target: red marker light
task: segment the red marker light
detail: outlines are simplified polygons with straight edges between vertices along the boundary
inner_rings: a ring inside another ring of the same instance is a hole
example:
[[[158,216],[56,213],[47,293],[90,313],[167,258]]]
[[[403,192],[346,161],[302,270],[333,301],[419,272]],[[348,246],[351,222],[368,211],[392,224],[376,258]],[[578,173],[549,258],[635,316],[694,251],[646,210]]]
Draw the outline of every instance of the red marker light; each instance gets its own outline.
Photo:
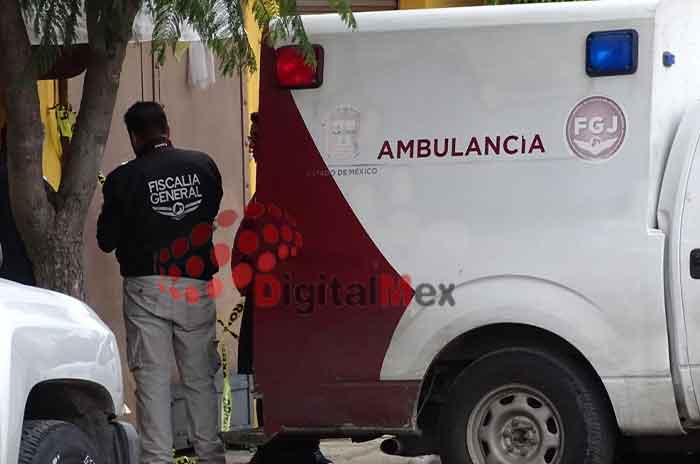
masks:
[[[316,88],[321,86],[323,78],[323,48],[317,45],[313,46],[316,57],[316,67],[311,66],[306,63],[300,50],[295,46],[290,46],[282,47],[276,50],[276,73],[278,82],[281,87],[293,89]]]

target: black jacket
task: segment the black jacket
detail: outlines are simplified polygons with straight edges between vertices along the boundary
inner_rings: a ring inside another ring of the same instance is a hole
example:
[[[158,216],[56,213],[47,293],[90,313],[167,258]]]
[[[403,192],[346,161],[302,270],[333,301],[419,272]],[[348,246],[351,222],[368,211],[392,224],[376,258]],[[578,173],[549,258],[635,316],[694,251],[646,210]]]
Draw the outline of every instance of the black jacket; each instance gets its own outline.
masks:
[[[97,237],[100,248],[109,253],[115,249],[123,277],[162,275],[208,280],[219,270],[213,251],[212,235],[213,223],[218,212],[223,192],[221,177],[214,161],[204,153],[173,148],[169,143],[164,142],[156,145],[145,154],[117,168],[109,174],[103,187],[104,204],[97,224]]]

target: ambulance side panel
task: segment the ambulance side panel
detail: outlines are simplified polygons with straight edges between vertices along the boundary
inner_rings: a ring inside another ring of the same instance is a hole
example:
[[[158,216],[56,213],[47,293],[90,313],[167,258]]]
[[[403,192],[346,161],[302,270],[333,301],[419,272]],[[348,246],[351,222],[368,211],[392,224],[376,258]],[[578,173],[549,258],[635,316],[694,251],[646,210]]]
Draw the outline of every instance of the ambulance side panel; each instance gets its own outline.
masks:
[[[700,408],[697,402],[698,384],[691,379],[691,372],[700,357],[700,312],[693,305],[684,308],[683,301],[682,283],[688,272],[688,256],[681,252],[682,244],[682,220],[684,208],[695,208],[691,198],[686,198],[686,189],[699,135],[700,61],[700,3],[680,0],[667,0],[660,5],[656,17],[654,57],[660,61],[665,53],[672,53],[675,57],[675,63],[672,67],[655,66],[653,78],[651,148],[653,177],[664,175],[660,198],[656,189],[650,189],[649,211],[651,215],[658,214],[659,228],[668,236],[667,274],[667,295],[669,336],[673,375],[682,412],[692,422],[700,422]],[[657,214],[656,209],[657,198],[659,203]]]
[[[497,323],[521,323],[545,329],[567,340],[587,358],[605,383],[622,429],[628,432],[680,432],[671,376],[664,299],[664,234],[652,229],[651,206],[659,185],[660,155],[670,141],[651,123],[654,70],[660,65],[654,43],[656,2],[612,2],[516,6],[358,15],[359,31],[346,33],[333,17],[309,17],[304,20],[313,42],[325,48],[324,83],[320,89],[292,91],[297,108],[336,185],[374,244],[398,273],[410,276],[412,286],[455,286],[453,304],[421,306],[414,297],[394,332],[381,368],[382,382],[420,381],[439,352],[457,337],[473,329]],[[580,101],[593,95],[612,99],[623,111],[627,125],[622,147],[608,160],[591,162],[576,156],[567,139],[567,119]],[[637,74],[593,79],[585,73],[585,43],[591,31],[634,29],[639,33],[639,58]],[[676,105],[659,105],[657,112],[678,113]]]

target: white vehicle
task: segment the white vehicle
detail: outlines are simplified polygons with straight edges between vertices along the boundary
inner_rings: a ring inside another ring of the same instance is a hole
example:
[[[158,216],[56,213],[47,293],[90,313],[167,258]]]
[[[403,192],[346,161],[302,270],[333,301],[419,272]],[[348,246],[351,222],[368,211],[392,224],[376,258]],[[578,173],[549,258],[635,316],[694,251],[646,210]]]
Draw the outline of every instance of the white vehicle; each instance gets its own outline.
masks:
[[[114,335],[92,310],[82,302],[61,294],[0,279],[0,312],[2,319],[0,326],[0,462],[26,464],[138,464],[137,437],[132,425],[113,420],[123,412],[123,390],[120,357]]]
[[[303,18],[319,62],[315,69],[307,65],[293,46],[262,49],[260,112],[256,129],[257,191],[247,215],[261,228],[239,231],[237,250],[255,258],[233,269],[238,286],[253,288],[256,391],[264,403],[265,433],[301,433],[364,438],[391,433],[398,438],[385,443],[384,450],[403,455],[439,453],[445,463],[610,463],[618,430],[627,435],[678,435],[700,427],[700,86],[700,3],[696,0],[600,1],[357,14],[358,30],[348,31],[335,14]]]

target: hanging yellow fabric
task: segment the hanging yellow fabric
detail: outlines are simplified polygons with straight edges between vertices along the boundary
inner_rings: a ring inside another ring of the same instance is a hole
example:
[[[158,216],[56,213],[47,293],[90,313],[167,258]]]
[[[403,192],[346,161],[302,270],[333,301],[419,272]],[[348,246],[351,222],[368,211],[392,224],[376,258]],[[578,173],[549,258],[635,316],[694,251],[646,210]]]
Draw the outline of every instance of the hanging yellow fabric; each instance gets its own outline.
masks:
[[[178,41],[176,44],[174,52],[174,56],[176,60],[176,61],[180,62],[190,48],[190,42],[186,42]]]
[[[250,42],[258,64],[260,63],[262,32],[257,24],[253,10],[253,2],[249,2],[244,12],[244,22],[248,36]],[[253,73],[246,74],[246,105],[248,120],[248,127],[250,127],[250,116],[259,110],[259,87],[260,75],[259,68]],[[248,164],[249,188],[249,195],[252,197],[256,189],[256,164],[254,159],[250,156]]]
[[[46,180],[55,191],[59,189],[61,178],[61,163],[62,149],[59,131],[56,111],[57,99],[55,81],[47,80],[37,82],[40,104],[40,112],[41,120],[44,126],[44,138],[42,155],[43,161],[43,173]]]

